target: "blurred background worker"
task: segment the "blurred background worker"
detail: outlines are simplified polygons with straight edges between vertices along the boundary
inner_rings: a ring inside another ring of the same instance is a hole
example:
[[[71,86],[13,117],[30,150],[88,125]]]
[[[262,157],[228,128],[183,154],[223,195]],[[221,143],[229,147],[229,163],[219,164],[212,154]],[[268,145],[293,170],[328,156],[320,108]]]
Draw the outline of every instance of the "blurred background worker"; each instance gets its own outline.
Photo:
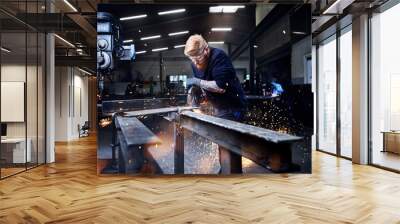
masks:
[[[184,53],[192,61],[191,66],[193,71],[194,77],[187,80],[187,86],[191,88],[201,87],[207,99],[212,105],[214,109],[213,115],[221,118],[238,121],[243,121],[246,110],[246,101],[243,90],[238,79],[234,68],[230,59],[223,50],[217,48],[209,47],[207,43],[201,35],[191,35],[186,43]],[[199,96],[192,96],[192,94],[200,92],[189,89],[189,99]]]

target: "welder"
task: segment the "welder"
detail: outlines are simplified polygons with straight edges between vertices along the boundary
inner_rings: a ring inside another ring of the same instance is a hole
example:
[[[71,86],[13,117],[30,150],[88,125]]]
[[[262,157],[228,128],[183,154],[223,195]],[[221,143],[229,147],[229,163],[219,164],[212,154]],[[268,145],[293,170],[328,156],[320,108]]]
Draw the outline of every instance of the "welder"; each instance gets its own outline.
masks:
[[[193,72],[193,78],[187,79],[187,86],[193,88],[200,87],[206,98],[213,105],[213,115],[222,118],[237,121],[243,121],[246,110],[246,104],[247,104],[244,93],[239,80],[236,75],[235,70],[230,59],[222,49],[211,47],[209,47],[205,39],[200,35],[196,34],[189,37],[186,43],[184,53],[191,61],[191,65]],[[199,93],[199,91],[194,91],[190,89],[188,94]],[[192,94],[190,97],[193,98]]]

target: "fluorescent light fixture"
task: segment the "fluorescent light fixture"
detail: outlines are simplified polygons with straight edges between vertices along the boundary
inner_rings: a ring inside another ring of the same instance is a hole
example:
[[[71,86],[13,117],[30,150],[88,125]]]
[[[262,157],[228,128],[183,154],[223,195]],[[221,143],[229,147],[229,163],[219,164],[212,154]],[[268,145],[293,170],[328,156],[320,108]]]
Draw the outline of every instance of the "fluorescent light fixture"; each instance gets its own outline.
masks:
[[[134,41],[131,39],[127,39],[129,40],[123,40],[123,43],[130,43]]]
[[[212,30],[210,31],[219,32],[232,31],[232,28],[230,27],[215,27],[210,29]]]
[[[346,5],[346,7],[354,1],[344,0],[337,0],[325,10],[324,11],[322,14],[328,14],[330,13],[335,14],[339,14],[338,10],[341,10],[338,8],[335,7],[340,7],[341,9],[341,7],[345,8],[344,5]],[[342,2],[345,3],[341,6],[338,6],[339,2],[340,3]],[[335,9],[334,12],[331,12],[332,9]]]
[[[88,75],[92,75],[93,74],[89,72],[78,67],[78,71],[79,70],[84,73]]]
[[[141,54],[146,53],[145,49],[144,51],[137,51],[136,54]]]
[[[143,18],[147,17],[147,14],[143,14],[139,15],[125,17],[121,17],[120,20],[121,21],[131,20]]]
[[[77,52],[82,52],[84,50],[77,48],[79,49],[76,49]]]
[[[156,39],[161,37],[161,35],[156,35],[152,36],[144,37],[140,38],[140,40],[147,40],[152,39]]]
[[[254,48],[258,48],[258,45],[253,45]]]
[[[166,11],[158,12],[158,15],[165,15],[170,14],[181,13],[186,11],[186,9],[182,8],[184,9],[178,9]]]
[[[180,48],[185,47],[184,43],[183,45],[175,45],[174,48]]]
[[[178,32],[170,33],[167,35],[171,36],[174,36],[181,35],[189,33],[189,31],[182,31]]]
[[[54,34],[54,36],[61,40],[68,45],[74,48],[75,48],[75,45],[74,45],[65,39],[60,36],[56,34]]]
[[[211,42],[207,42],[210,44],[224,44],[224,41],[209,41]]]
[[[64,0],[64,4],[65,2],[73,11],[78,12],[78,11],[68,0]]]
[[[0,48],[2,52],[3,51],[7,53],[10,53],[12,51],[6,48],[2,47]]]
[[[168,50],[168,47],[162,47],[164,48],[160,48],[152,49],[152,52],[156,52],[161,51]]]
[[[292,34],[301,35],[306,35],[306,32],[298,31],[293,31]]]
[[[244,5],[221,5],[219,6],[213,6],[209,7],[209,12],[212,13],[235,13],[238,9],[242,8],[246,8],[245,7]]]
[[[210,7],[209,8],[209,12],[212,13],[222,13],[222,7],[220,6],[212,6]]]

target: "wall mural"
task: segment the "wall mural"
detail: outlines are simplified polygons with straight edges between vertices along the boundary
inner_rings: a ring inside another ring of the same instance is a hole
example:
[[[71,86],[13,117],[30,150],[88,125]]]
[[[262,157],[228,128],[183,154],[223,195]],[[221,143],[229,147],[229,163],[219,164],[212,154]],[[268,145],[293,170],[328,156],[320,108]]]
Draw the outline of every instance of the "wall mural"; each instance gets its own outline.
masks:
[[[311,173],[311,136],[313,132],[313,95],[311,91],[310,70],[305,62],[311,56],[311,7],[307,4],[250,4],[238,5],[198,4],[194,5],[142,4],[99,4],[97,19],[98,133],[98,173],[138,175],[147,174],[197,174],[298,173]]]

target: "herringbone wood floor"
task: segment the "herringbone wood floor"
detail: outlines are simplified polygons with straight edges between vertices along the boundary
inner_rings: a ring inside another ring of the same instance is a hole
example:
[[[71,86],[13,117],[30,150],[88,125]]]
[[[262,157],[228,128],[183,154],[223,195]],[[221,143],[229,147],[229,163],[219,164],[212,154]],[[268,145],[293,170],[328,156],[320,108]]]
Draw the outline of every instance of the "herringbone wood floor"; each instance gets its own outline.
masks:
[[[313,154],[313,175],[288,174],[290,175],[264,175],[225,177],[132,177],[117,176],[111,177],[97,177],[96,172],[96,140],[92,137],[66,144],[57,144],[57,163],[40,167],[10,178],[0,181],[0,223],[173,223],[375,223],[400,223],[400,175],[367,166],[353,165],[348,161],[317,152]]]

